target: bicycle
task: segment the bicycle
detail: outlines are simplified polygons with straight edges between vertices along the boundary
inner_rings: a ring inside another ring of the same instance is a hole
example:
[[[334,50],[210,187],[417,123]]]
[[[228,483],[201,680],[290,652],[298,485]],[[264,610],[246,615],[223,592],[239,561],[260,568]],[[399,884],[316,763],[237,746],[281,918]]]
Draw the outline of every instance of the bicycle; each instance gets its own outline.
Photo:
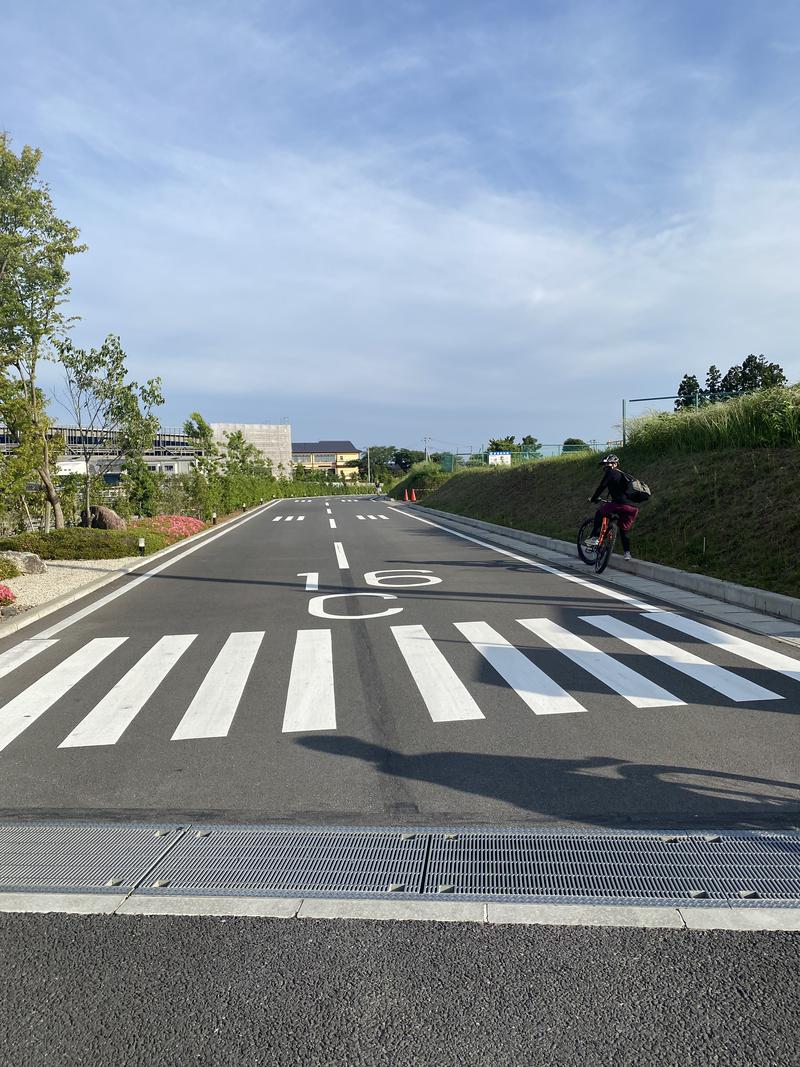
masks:
[[[586,537],[591,536],[591,532],[594,522],[594,516],[590,516],[584,519],[579,529],[577,541],[578,556],[586,564],[594,567],[595,573],[600,574],[606,569],[612,555],[618,528],[619,515],[613,514],[609,516],[603,516],[596,546],[586,546],[585,541]],[[609,501],[599,501],[604,503]]]

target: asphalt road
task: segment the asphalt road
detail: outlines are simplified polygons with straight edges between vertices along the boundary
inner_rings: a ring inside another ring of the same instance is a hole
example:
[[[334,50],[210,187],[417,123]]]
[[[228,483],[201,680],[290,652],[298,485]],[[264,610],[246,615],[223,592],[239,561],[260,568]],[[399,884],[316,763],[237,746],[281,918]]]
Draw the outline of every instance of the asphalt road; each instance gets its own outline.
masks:
[[[794,1067],[800,1057],[800,1001],[797,997],[800,939],[790,934],[588,929],[407,922],[0,915],[0,973],[4,1008],[0,1028],[0,1062],[22,1067],[98,1064],[332,1065],[500,1065],[671,1064]]]
[[[0,810],[7,816],[190,818],[273,822],[483,824],[581,823],[596,826],[792,826],[798,824],[800,657],[791,647],[720,624],[697,632],[691,616],[586,579],[584,584],[445,531],[384,500],[335,498],[281,501],[216,536],[144,581],[130,576],[0,642],[0,747]],[[729,635],[749,643],[731,647]]]

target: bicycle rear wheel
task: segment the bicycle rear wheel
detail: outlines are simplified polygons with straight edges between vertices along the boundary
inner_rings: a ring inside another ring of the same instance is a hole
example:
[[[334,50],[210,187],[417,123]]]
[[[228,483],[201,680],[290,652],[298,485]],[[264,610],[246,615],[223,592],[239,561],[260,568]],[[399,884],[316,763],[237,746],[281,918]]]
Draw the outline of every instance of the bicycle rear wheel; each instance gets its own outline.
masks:
[[[577,541],[577,547],[579,558],[587,565],[594,565],[597,554],[597,549],[593,547],[589,547],[584,544],[586,538],[590,536],[594,521],[592,517],[588,517],[582,524],[579,529]]]
[[[594,561],[594,567],[595,573],[600,574],[605,570],[610,560],[613,551],[616,534],[616,526],[611,524],[600,546],[598,546],[596,557]]]

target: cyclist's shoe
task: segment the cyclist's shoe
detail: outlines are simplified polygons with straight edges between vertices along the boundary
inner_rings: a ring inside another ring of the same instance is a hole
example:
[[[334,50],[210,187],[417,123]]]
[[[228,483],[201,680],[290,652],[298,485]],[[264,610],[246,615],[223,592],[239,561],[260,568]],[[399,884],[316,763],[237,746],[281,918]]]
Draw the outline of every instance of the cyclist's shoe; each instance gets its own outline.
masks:
[[[624,559],[627,561],[631,561],[632,559],[631,553],[627,550],[624,554]]]
[[[585,547],[591,548],[595,548],[599,543],[599,538],[595,536],[591,536],[593,537],[586,538],[584,542]]]

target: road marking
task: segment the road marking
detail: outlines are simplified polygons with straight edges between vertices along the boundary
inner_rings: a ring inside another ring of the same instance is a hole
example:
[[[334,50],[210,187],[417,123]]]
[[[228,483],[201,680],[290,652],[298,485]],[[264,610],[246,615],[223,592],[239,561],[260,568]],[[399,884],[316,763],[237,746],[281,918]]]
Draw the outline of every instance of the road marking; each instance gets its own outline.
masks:
[[[319,572],[299,572],[297,576],[306,578],[305,591],[318,591],[319,585]]]
[[[297,521],[304,521],[305,516],[303,515],[301,515],[297,517]]]
[[[282,521],[283,517],[285,516],[280,515],[275,517],[271,521],[276,522]]]
[[[328,594],[312,598],[308,605],[309,613],[313,616],[321,618],[343,620],[353,622],[365,619],[389,616],[402,612],[402,607],[387,608],[383,611],[357,615],[353,614],[339,615],[328,612],[325,607],[326,601],[333,599],[351,599],[372,597],[384,600],[397,600],[396,596],[392,594],[378,593],[343,593],[341,594]]]
[[[228,638],[205,677],[186,712],[172,736],[172,740],[207,738],[227,736],[264,635],[263,631],[250,632],[234,632]]]
[[[483,714],[447,660],[423,627],[419,625],[391,626],[392,632],[431,717],[434,722],[442,722],[483,719]]]
[[[294,517],[293,515],[288,515],[284,518],[286,522],[293,521]]]
[[[115,590],[57,623],[40,632],[37,636],[38,640],[50,638],[112,602],[173,565],[218,539],[223,537],[263,514],[263,512],[275,506],[280,501],[273,501],[243,518],[228,524],[217,533],[202,538],[190,547],[178,553],[161,564],[140,575],[120,588]]]
[[[373,515],[369,515],[368,518],[368,519],[373,521],[377,521],[377,516]]]
[[[404,511],[406,516],[420,522],[499,554],[509,557],[539,570],[552,574],[569,582],[580,585],[602,595],[615,599],[647,612],[658,610],[655,606],[632,596],[573,575],[568,574],[556,568],[452,529],[408,511]]]
[[[513,646],[485,622],[455,623],[457,628],[537,715],[583,712],[587,710],[541,670],[517,648]]]
[[[800,681],[800,661],[780,653],[686,618],[663,611],[653,611],[647,613],[645,617],[688,634],[716,647],[725,649],[740,657],[782,674],[796,681]]]
[[[305,732],[336,729],[331,630],[298,630],[296,640],[282,728],[282,732]]]
[[[97,638],[92,640],[7,703],[0,711],[0,750],[2,750],[92,670],[128,639],[122,638]]]
[[[681,700],[646,678],[594,647],[586,641],[546,618],[516,620],[523,626],[547,642],[572,661],[639,708],[649,708],[685,705],[685,701]]]
[[[662,640],[610,616],[582,616],[583,620],[621,640],[640,651],[657,659],[737,702],[746,701],[779,700],[781,696],[752,683],[683,649]]]
[[[338,542],[334,542],[334,544],[337,562],[340,569],[349,569],[349,564],[342,543]]]
[[[334,519],[330,517],[329,522],[330,526],[332,529],[336,529],[337,525]]]
[[[356,516],[358,520],[365,521],[365,516],[361,515],[358,515]]]
[[[58,642],[54,640],[28,639],[0,655],[0,678],[4,677],[35,656]]]
[[[389,521],[389,517],[384,515],[380,515],[376,517],[381,520],[388,521]]]
[[[196,634],[163,636],[116,684],[60,744],[59,748],[98,746],[115,744],[179,659],[196,638]]]

